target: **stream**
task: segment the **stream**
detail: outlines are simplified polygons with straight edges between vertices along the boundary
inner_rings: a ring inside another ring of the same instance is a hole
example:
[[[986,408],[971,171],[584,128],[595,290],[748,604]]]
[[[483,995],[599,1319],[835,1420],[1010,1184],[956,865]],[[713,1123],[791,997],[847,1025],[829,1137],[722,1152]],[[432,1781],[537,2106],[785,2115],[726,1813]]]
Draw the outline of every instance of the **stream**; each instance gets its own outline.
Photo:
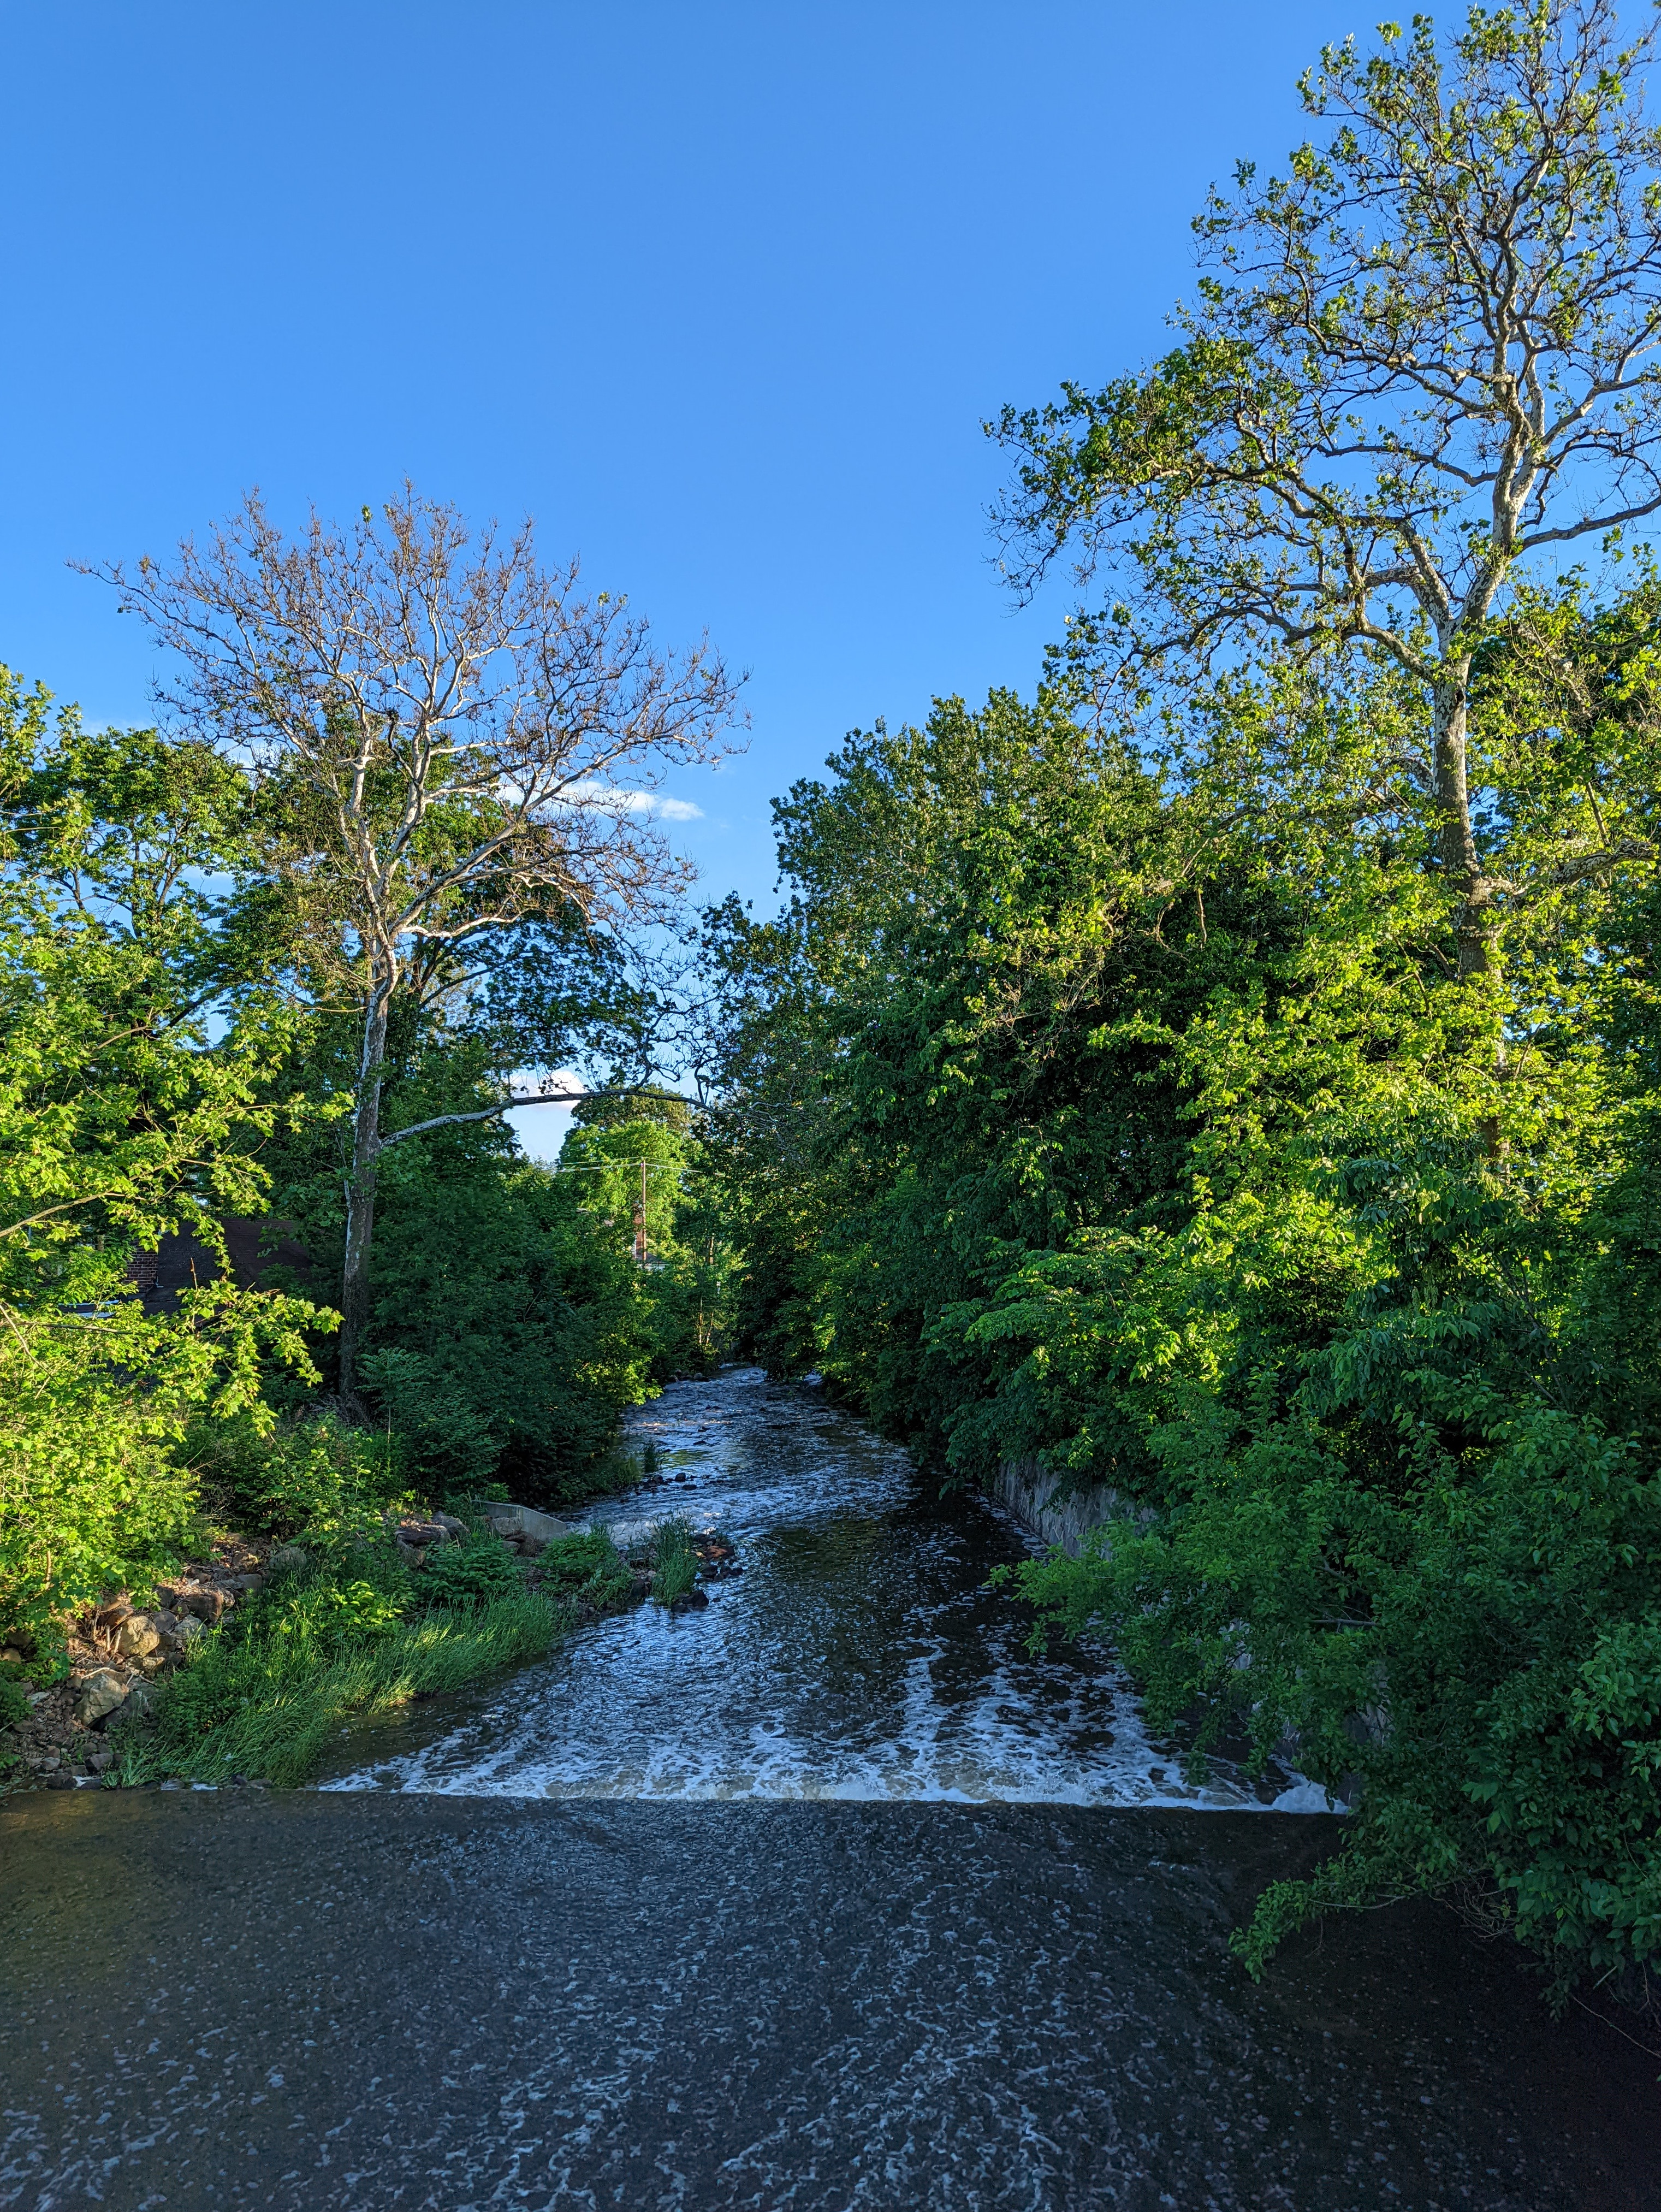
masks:
[[[1325,1810],[1324,1794],[1279,1767],[1254,1782],[1228,1759],[1211,1758],[1201,1779],[1185,1779],[1179,1746],[1149,1735],[1134,1694],[1106,1652],[1057,1644],[1043,1656],[1027,1650],[1027,1612],[985,1584],[991,1571],[1035,1549],[1003,1510],[961,1492],[945,1496],[899,1451],[809,1389],[771,1383],[758,1369],[728,1369],[711,1380],[676,1382],[630,1423],[629,1443],[655,1445],[663,1481],[640,1494],[606,1500],[578,1519],[609,1529],[625,1551],[670,1514],[732,1538],[743,1573],[707,1585],[707,1609],[672,1615],[653,1602],[585,1628],[544,1664],[514,1676],[434,1739],[392,1750],[429,1726],[423,1714],[385,1731],[325,1787],[558,1798],[847,1799],[1239,1809]]]
[[[743,1571],[676,1616],[651,1602],[583,1627],[543,1664],[348,1739],[319,1789],[33,1792],[0,1804],[0,2212],[1652,2212],[1661,2203],[1661,2059],[1643,2024],[1597,1996],[1553,2020],[1525,1959],[1427,1899],[1331,1919],[1287,1942],[1260,1984],[1244,1973],[1229,1942],[1269,1883],[1310,1875],[1345,1831],[1310,1807],[1310,1784],[1213,1760],[1191,1784],[1102,1650],[1025,1650],[1021,1610],[984,1583],[1028,1541],[998,1510],[937,1486],[817,1394],[738,1370],[670,1389],[632,1425],[661,1455],[662,1483],[593,1510],[625,1545],[670,1513],[732,1536]]]

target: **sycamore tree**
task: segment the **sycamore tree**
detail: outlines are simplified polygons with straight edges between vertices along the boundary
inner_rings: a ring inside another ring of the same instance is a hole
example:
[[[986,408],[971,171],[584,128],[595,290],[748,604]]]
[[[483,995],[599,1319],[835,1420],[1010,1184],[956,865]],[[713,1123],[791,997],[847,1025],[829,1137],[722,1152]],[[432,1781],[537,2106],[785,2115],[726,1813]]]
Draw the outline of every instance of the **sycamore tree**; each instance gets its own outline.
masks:
[[[1135,678],[1186,678],[1263,648],[1317,659],[1336,649],[1391,661],[1417,690],[1422,715],[1397,748],[1434,827],[1434,863],[1450,899],[1453,963],[1464,980],[1488,974],[1508,915],[1555,890],[1652,855],[1652,842],[1588,813],[1527,870],[1514,871],[1471,757],[1472,677],[1522,578],[1548,580],[1567,560],[1661,512],[1661,137],[1643,115],[1640,74],[1653,49],[1652,20],[1623,43],[1609,0],[1541,0],[1522,8],[1473,9],[1457,38],[1440,42],[1428,17],[1381,27],[1378,52],[1329,46],[1300,86],[1307,112],[1325,128],[1266,183],[1246,163],[1196,221],[1202,267],[1196,297],[1175,314],[1180,343],[1150,367],[987,425],[1018,459],[999,517],[1009,571],[1028,590],[1064,550],[1111,586],[1107,603],[1073,620],[1073,657]]]
[[[708,645],[666,652],[625,598],[581,590],[576,562],[544,567],[528,523],[512,533],[471,529],[452,507],[420,499],[408,486],[401,497],[339,529],[313,516],[298,538],[285,537],[256,495],[202,544],[185,541],[172,561],[99,569],[174,657],[179,675],[164,698],[187,726],[252,771],[260,793],[266,840],[261,867],[283,890],[313,963],[331,968],[361,1037],[352,1111],[340,1350],[342,1398],[355,1406],[359,1351],[367,1320],[377,1166],[386,1148],[437,1124],[381,1125],[389,1024],[403,994],[464,995],[488,965],[488,948],[542,925],[602,928],[661,921],[690,875],[653,824],[652,797],[670,767],[718,757],[735,723],[738,682]]]

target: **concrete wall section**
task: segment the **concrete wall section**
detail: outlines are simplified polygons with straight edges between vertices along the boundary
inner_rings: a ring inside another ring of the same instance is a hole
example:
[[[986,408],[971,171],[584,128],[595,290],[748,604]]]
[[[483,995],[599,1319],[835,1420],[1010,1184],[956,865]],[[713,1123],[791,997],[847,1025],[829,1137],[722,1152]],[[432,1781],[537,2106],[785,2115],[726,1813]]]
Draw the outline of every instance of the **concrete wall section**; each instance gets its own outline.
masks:
[[[1003,1463],[990,1486],[990,1494],[1034,1534],[1076,1558],[1089,1534],[1126,1510],[1129,1501],[1113,1489],[1104,1486],[1084,1490],[1064,1490],[1062,1480],[1032,1457]]]

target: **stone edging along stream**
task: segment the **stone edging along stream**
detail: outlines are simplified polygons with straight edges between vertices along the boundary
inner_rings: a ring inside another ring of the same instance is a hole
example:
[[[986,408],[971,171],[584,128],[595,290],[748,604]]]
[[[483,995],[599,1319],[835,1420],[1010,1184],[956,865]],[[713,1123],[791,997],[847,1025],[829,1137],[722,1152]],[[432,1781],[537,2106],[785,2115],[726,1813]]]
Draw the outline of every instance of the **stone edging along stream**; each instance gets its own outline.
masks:
[[[1066,1490],[1064,1480],[1045,1468],[1039,1459],[1030,1456],[1003,1462],[988,1486],[988,1493],[1030,1532],[1072,1557],[1079,1557],[1089,1535],[1118,1516],[1137,1510],[1124,1495],[1108,1486]]]

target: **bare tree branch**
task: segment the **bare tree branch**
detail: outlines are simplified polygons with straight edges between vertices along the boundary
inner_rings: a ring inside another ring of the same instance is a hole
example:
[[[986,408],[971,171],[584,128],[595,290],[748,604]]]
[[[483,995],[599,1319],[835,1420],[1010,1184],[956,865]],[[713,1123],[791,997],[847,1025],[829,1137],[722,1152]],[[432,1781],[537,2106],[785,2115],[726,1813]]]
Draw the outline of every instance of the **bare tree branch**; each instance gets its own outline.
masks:
[[[159,695],[187,724],[252,769],[271,825],[269,861],[313,923],[319,963],[350,981],[364,1022],[348,1210],[340,1350],[343,1398],[355,1403],[354,1363],[365,1319],[376,1161],[387,1143],[379,1120],[390,1010],[416,960],[561,909],[599,925],[665,919],[692,875],[650,821],[649,799],[674,764],[709,761],[732,749],[740,683],[708,645],[664,652],[626,598],[581,592],[575,562],[549,570],[537,562],[530,528],[471,530],[453,507],[420,499],[408,484],[399,497],[343,530],[313,515],[297,539],[285,538],[256,492],[201,545],[186,539],[172,562],[95,568],[176,658],[181,674]]]

